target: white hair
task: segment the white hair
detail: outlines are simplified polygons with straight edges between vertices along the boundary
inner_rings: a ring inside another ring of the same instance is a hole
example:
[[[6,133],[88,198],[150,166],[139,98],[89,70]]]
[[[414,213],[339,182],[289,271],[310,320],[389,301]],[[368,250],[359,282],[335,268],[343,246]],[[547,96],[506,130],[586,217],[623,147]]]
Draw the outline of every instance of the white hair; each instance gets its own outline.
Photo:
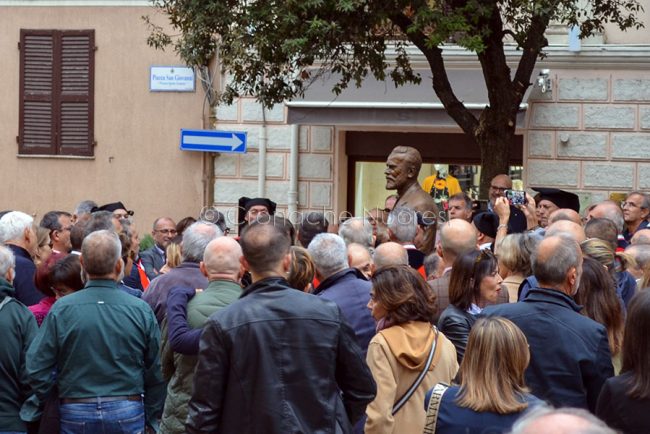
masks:
[[[27,214],[19,211],[13,211],[4,215],[0,220],[0,243],[5,243],[9,241],[15,241],[22,238],[25,230],[33,226],[34,219]]]
[[[203,259],[204,252],[208,244],[213,240],[224,235],[218,226],[210,222],[199,220],[188,227],[183,233],[181,255],[184,262],[200,263]]]
[[[390,212],[387,223],[388,228],[399,242],[407,242],[412,243],[417,233],[417,216],[415,210],[404,207],[397,207]]]
[[[365,247],[372,247],[373,238],[373,228],[369,221],[363,217],[355,217],[345,220],[340,226],[339,231],[339,235],[347,246],[352,243],[360,244]]]
[[[0,277],[5,276],[9,269],[15,268],[15,258],[13,252],[9,248],[0,245]]]
[[[309,243],[308,251],[312,257],[315,266],[321,275],[326,278],[341,270],[349,267],[347,256],[347,250],[346,245],[342,238],[335,234],[327,233],[320,233]]]

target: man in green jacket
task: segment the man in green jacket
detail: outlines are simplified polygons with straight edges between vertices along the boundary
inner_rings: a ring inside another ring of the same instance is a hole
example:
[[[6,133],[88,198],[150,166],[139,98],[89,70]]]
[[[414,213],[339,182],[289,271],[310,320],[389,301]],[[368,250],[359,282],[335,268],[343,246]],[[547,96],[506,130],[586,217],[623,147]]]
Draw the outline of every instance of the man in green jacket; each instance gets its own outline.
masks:
[[[193,328],[202,328],[204,324],[210,315],[237,300],[241,294],[242,289],[239,283],[244,271],[240,261],[242,250],[240,246],[234,239],[226,237],[219,237],[209,243],[204,252],[203,260],[200,264],[200,271],[210,280],[207,288],[199,293],[189,302],[187,310],[189,326]],[[164,338],[162,353],[163,373],[169,381],[162,420],[160,427],[160,434],[182,434],[186,432],[184,424],[188,413],[188,403],[191,396],[193,375],[197,360],[196,355],[183,355],[172,351],[167,340]],[[163,337],[166,337],[166,324],[163,324]]]
[[[159,354],[160,332],[153,312],[147,303],[120,290],[116,283],[122,275],[121,245],[118,236],[111,230],[100,230],[89,234],[83,241],[80,261],[88,280],[84,289],[62,298],[55,303],[42,325],[27,353],[26,362],[29,380],[39,404],[43,403],[54,383],[58,385],[60,399],[61,431],[69,433],[98,432],[143,433],[147,423],[148,429],[156,429],[164,398],[164,383],[161,373]],[[38,417],[38,411],[24,407],[21,414],[27,421]],[[56,371],[56,382],[52,377],[52,371]]]
[[[21,303],[14,298],[15,291],[12,284],[15,273],[15,259],[13,253],[7,248],[0,245],[0,329],[2,333],[2,348],[0,355],[0,432],[27,432],[27,427],[19,416],[21,406],[27,397],[28,389],[25,376],[25,354],[36,333],[37,327],[33,314]]]

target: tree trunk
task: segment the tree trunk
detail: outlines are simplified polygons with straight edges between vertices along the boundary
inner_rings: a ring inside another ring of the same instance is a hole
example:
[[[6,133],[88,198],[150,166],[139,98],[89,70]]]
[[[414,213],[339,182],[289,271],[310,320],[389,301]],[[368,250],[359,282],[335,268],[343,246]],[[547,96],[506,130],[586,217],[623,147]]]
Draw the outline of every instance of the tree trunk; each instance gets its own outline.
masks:
[[[511,118],[508,114],[503,114],[499,115],[493,108],[487,107],[482,114],[474,137],[480,149],[482,163],[481,168],[479,199],[488,199],[488,194],[490,183],[493,177],[499,174],[508,174],[510,157],[510,145],[514,136],[516,118],[514,114]]]

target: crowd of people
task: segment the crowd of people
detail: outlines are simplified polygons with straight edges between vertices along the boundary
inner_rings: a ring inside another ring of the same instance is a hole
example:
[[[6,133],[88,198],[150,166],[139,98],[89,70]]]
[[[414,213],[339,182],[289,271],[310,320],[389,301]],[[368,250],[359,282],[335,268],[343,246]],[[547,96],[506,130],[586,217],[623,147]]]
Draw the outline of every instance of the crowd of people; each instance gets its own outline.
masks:
[[[547,187],[511,200],[512,179],[503,173],[492,180],[487,204],[482,211],[462,190],[440,202],[440,192],[426,191],[416,181],[422,161],[414,148],[397,147],[387,159],[387,189],[396,189],[384,205],[363,215],[330,222],[324,212],[307,212],[295,225],[276,213],[276,204],[268,198],[241,198],[235,237],[224,214],[217,212],[179,220],[164,216],[153,221],[150,246],[143,249],[133,213],[121,201],[100,206],[83,200],[73,212],[50,211],[38,221],[21,211],[0,212],[0,327],[4,336],[0,359],[0,433],[406,433],[528,433],[650,433],[650,292],[646,288],[650,281],[650,199],[644,192],[630,192],[621,205],[609,200],[590,205],[580,215],[580,202],[573,193]]]

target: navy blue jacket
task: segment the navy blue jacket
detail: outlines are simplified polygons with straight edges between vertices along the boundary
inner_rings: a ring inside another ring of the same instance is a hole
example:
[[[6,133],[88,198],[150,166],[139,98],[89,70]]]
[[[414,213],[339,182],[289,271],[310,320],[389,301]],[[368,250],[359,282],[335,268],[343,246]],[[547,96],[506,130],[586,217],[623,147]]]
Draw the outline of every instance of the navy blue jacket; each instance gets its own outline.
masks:
[[[614,375],[606,330],[602,325],[578,313],[582,308],[569,296],[557,290],[533,287],[523,301],[517,303],[496,305],[487,307],[482,314],[486,316],[499,316],[507,318],[516,324],[526,336],[530,347],[531,359],[526,372],[526,382],[534,395],[559,407],[575,407],[584,408],[594,411],[600,391],[606,379]]]
[[[332,275],[321,282],[313,293],[325,299],[333,301],[338,305],[342,312],[344,317],[353,329],[358,343],[362,350],[365,359],[369,343],[376,332],[376,324],[367,306],[370,299],[370,295],[371,283],[359,275],[357,270],[353,268],[348,268]]]
[[[440,402],[435,434],[481,434],[502,433],[509,432],[515,422],[521,415],[537,405],[544,403],[536,397],[530,394],[521,395],[521,402],[526,402],[529,406],[520,412],[515,413],[503,414],[488,411],[478,412],[471,409],[459,406],[455,401],[459,398],[460,386],[451,386],[445,391]],[[425,410],[428,408],[432,390],[428,391],[425,397]]]
[[[16,265],[15,268],[15,277],[13,283],[15,290],[15,298],[26,306],[31,306],[38,303],[45,295],[38,290],[34,283],[34,279],[36,267],[30,255],[24,248],[10,244],[5,245],[14,253]]]

